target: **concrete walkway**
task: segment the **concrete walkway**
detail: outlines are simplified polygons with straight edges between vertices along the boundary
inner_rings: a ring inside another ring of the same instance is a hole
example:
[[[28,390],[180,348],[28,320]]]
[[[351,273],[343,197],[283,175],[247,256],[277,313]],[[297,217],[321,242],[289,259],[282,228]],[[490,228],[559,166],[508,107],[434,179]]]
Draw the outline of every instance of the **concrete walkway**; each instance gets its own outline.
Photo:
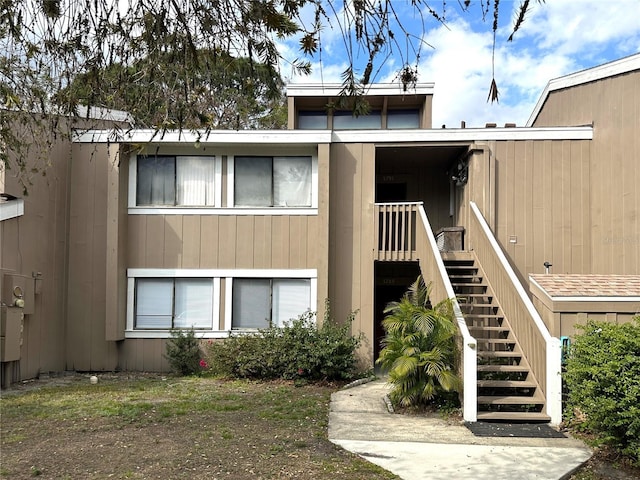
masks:
[[[389,390],[383,379],[338,391],[332,395],[329,422],[329,440],[406,480],[438,479],[483,480],[515,479],[519,480],[540,479],[555,480],[565,478],[590,458],[592,452],[581,442],[572,438],[516,438],[476,437],[458,421],[447,421],[438,417],[430,418],[389,413],[384,398]]]

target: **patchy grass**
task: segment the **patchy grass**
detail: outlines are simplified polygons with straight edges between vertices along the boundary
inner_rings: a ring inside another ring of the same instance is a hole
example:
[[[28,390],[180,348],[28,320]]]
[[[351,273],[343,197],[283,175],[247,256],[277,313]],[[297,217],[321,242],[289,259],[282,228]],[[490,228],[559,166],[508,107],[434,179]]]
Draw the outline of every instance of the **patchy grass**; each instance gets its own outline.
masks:
[[[123,375],[101,375],[98,385],[91,385],[86,377],[78,376],[58,386],[44,386],[3,393],[0,403],[2,414],[0,430],[1,463],[0,476],[7,478],[103,478],[126,479],[159,478],[211,479],[220,478],[247,479],[288,478],[313,479],[388,479],[397,477],[335,446],[327,440],[328,407],[331,394],[336,385],[311,385],[296,387],[291,383],[275,382],[223,381],[207,378],[174,378],[149,375],[132,377]]]

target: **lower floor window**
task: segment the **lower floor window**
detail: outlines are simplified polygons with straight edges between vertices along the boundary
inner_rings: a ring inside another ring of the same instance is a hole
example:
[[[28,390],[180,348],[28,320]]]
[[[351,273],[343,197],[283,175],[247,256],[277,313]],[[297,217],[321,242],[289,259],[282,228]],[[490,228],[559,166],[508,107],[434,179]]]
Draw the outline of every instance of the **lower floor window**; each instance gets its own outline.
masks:
[[[135,329],[160,329],[183,328],[212,329],[213,307],[213,288],[212,279],[208,278],[137,278],[136,286]]]
[[[317,270],[313,269],[160,269],[132,268],[127,270],[127,309],[125,331],[125,338],[169,338],[172,329],[196,329],[200,338],[226,338],[231,331],[249,331],[271,327],[280,327],[310,310],[315,310],[317,303]]]
[[[256,329],[274,326],[280,327],[311,309],[311,283],[309,279],[277,279],[255,278],[234,278],[233,283],[232,329]]]

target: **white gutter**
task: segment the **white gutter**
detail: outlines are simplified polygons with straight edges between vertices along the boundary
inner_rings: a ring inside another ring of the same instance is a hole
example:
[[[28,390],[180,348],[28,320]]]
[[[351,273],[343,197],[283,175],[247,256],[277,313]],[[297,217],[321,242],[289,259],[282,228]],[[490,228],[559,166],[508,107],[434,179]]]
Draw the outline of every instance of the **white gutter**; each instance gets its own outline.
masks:
[[[332,135],[332,143],[370,143],[379,144],[387,142],[392,143],[419,142],[465,142],[503,140],[591,140],[593,136],[593,129],[590,125],[581,127],[547,127],[525,128],[521,127],[507,128],[492,128],[418,129],[396,130],[333,130]]]
[[[551,418],[551,425],[559,425],[562,420],[562,389],[561,366],[561,343],[559,339],[551,336],[545,324],[521,284],[480,211],[475,202],[471,201],[470,205],[473,212],[478,220],[494,251],[511,281],[515,285],[517,292],[536,326],[546,343],[546,375],[547,379],[546,392],[547,413]]]
[[[197,144],[204,145],[211,144],[242,145],[251,144],[314,145],[331,142],[331,132],[327,130],[213,130],[209,131],[173,130],[164,132],[151,129],[134,129],[129,131],[99,130],[78,131],[72,140],[77,143],[129,143],[144,144],[148,143],[157,144]]]
[[[459,329],[463,338],[463,387],[464,391],[463,400],[463,417],[465,421],[472,422],[477,422],[477,344],[476,339],[471,336],[458,303],[455,293],[451,284],[443,261],[441,256],[432,230],[422,203],[420,203],[418,209],[430,246],[435,257],[439,275],[443,280],[448,298],[452,300],[454,315]]]

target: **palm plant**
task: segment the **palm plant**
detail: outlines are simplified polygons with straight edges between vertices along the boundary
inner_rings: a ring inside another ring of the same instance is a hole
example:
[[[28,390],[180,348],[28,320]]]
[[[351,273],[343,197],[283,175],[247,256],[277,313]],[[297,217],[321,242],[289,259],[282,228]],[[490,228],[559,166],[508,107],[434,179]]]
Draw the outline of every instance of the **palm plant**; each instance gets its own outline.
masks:
[[[392,386],[390,397],[393,403],[404,407],[426,405],[442,392],[458,391],[462,385],[455,371],[457,350],[456,339],[456,327],[453,320],[452,304],[448,299],[432,306],[429,299],[430,285],[426,285],[421,275],[419,276],[400,301],[388,304],[384,311],[386,315],[382,323],[386,333],[377,363],[388,370],[389,382]]]

